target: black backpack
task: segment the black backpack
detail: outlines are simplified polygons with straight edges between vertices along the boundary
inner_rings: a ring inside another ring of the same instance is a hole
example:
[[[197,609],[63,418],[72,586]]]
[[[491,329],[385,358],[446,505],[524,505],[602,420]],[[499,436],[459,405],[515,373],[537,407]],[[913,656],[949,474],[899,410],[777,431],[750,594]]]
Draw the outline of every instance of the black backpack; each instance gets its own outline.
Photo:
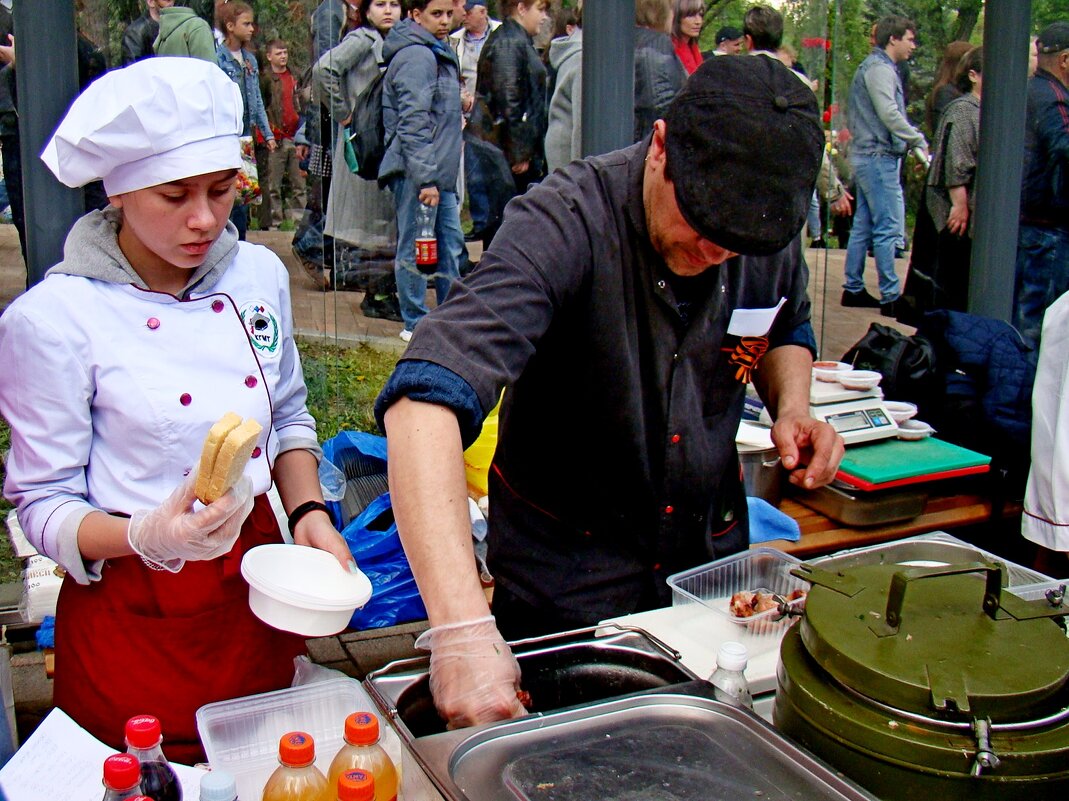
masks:
[[[382,99],[385,72],[380,71],[356,98],[353,113],[347,128],[347,133],[356,162],[355,174],[367,180],[377,180],[381,164],[387,148],[383,118]]]

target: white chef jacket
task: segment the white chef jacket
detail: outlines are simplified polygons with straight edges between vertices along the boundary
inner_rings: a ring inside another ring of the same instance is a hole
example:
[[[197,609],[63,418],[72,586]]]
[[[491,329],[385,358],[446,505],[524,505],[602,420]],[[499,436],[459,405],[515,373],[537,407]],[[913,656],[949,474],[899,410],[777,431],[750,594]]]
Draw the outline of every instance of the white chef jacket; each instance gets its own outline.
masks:
[[[1033,390],[1033,406],[1031,467],[1027,483],[1021,534],[1027,539],[1052,550],[1069,552],[1069,355],[1069,293],[1063,295],[1047,309],[1043,321],[1038,367]]]
[[[191,293],[186,300],[136,287],[72,275],[51,275],[14,301],[0,319],[0,361],[6,373],[0,391],[0,408],[13,432],[4,493],[17,505],[19,520],[33,546],[65,567],[80,584],[100,577],[100,563],[84,564],[77,547],[76,531],[85,515],[97,509],[124,514],[157,506],[196,468],[205,435],[212,424],[228,411],[256,419],[264,428],[246,472],[257,495],[271,487],[271,466],[280,450],[318,447],[314,422],[306,408],[306,389],[293,337],[288,272],[269,249],[241,242],[233,262],[211,290]]]

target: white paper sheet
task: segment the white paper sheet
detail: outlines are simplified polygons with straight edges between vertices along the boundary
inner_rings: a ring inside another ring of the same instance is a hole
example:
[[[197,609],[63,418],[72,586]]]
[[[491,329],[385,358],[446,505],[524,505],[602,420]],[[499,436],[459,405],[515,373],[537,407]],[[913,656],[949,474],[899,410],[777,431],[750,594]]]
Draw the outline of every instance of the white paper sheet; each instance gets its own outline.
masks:
[[[743,337],[748,336],[763,336],[768,333],[779,311],[786,301],[784,296],[775,307],[767,308],[744,309],[740,308],[734,310],[730,319],[727,334]]]
[[[745,420],[741,421],[736,436],[736,443],[749,446],[763,448],[770,448],[774,447],[771,437],[771,429],[765,426],[759,426]]]
[[[46,799],[63,799],[67,801],[98,801],[103,796],[102,773],[104,760],[115,751],[89,734],[60,709],[55,707],[0,772],[0,786],[8,801],[42,801]],[[184,799],[199,798],[200,779],[205,771],[171,762],[182,786]]]

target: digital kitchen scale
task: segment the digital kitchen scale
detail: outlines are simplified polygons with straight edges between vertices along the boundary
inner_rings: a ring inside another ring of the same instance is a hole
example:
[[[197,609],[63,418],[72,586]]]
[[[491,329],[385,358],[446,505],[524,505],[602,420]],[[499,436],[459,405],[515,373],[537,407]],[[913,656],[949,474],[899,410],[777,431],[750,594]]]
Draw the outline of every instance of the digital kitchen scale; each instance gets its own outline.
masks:
[[[862,391],[845,389],[838,383],[819,381],[814,378],[811,384],[810,400],[812,417],[829,423],[843,438],[846,446],[896,436],[898,427],[883,403],[883,393],[879,387]]]

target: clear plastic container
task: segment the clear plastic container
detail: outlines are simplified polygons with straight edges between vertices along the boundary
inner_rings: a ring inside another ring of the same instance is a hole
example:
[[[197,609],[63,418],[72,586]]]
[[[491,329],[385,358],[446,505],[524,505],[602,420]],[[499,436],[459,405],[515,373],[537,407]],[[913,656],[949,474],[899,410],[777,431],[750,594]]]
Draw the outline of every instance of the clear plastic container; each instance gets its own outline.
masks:
[[[335,756],[327,773],[329,786],[338,788],[340,777],[349,771],[360,770],[370,773],[374,778],[374,801],[396,801],[398,790],[398,778],[394,763],[379,743],[380,729],[378,718],[370,712],[355,712],[346,718],[344,728],[345,743]]]
[[[279,741],[279,766],[270,777],[263,791],[262,801],[334,801],[325,776],[315,765],[315,747],[313,738],[305,732],[288,732]]]
[[[798,559],[773,548],[763,547],[746,551],[669,577],[667,581],[673,592],[673,606],[699,603],[739,627],[739,634],[752,655],[772,647],[794,619],[783,614],[776,608],[747,617],[739,617],[731,613],[730,607],[733,594],[746,591],[761,592],[786,598],[795,590],[808,591],[809,583],[792,575],[790,571],[802,562]],[[804,597],[787,602],[788,607],[800,609],[804,604]],[[767,639],[763,646],[755,640]]]
[[[714,686],[714,693],[716,700],[736,706],[753,709],[752,695],[744,672],[748,662],[747,649],[742,643],[728,641],[721,644],[717,654],[716,667],[709,680]]]

